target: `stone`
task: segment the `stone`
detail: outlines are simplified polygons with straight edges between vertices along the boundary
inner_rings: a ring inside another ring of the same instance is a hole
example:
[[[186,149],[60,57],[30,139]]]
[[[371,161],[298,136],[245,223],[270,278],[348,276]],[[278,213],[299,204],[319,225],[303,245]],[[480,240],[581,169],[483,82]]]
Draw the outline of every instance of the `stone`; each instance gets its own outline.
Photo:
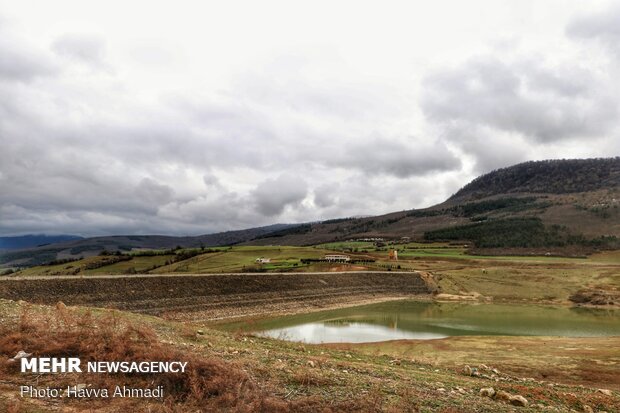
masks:
[[[511,405],[524,407],[527,406],[528,402],[526,398],[520,395],[514,395],[510,397],[509,402]]]
[[[597,392],[601,393],[608,396],[612,396],[613,394],[611,390],[605,389],[598,389]]]
[[[467,376],[471,376],[473,372],[472,368],[468,365],[465,365],[463,369],[463,374]]]
[[[196,334],[200,335],[204,335],[205,334],[203,330],[200,329],[196,331]]]
[[[584,405],[583,408],[583,412],[588,413],[594,413],[593,408],[588,405]]]
[[[483,397],[487,397],[492,398],[494,397],[496,393],[494,389],[495,388],[490,387],[488,388],[484,388],[480,389],[479,395]]]
[[[311,360],[310,359],[307,363],[310,367],[314,368],[315,366],[315,362]]]
[[[510,394],[505,391],[501,390],[500,390],[496,392],[495,399],[498,400],[505,401],[509,401],[511,396]]]
[[[11,359],[16,361],[20,359],[29,357],[33,354],[31,353],[26,353],[25,351],[21,350]]]

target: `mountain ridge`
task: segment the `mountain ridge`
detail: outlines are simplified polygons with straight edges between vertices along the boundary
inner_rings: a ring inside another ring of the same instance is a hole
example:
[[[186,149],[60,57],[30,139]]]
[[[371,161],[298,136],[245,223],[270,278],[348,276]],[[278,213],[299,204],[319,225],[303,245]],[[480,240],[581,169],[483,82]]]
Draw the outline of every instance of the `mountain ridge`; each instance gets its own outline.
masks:
[[[561,194],[593,191],[613,186],[620,186],[620,157],[612,158],[568,159],[554,160],[530,161],[495,170],[477,177],[454,194],[448,200],[455,200],[473,199],[501,194],[516,193],[536,193]]]

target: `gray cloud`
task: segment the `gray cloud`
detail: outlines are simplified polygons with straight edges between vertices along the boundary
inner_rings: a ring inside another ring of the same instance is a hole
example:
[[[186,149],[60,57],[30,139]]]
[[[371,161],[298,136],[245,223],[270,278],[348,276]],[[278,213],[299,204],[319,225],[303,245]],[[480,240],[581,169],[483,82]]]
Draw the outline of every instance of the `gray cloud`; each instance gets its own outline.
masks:
[[[38,77],[54,75],[57,71],[56,67],[51,61],[45,53],[36,50],[11,37],[7,37],[4,32],[0,29],[0,81],[14,81],[29,82]]]
[[[571,21],[567,27],[566,32],[570,37],[578,39],[594,40],[599,42],[610,50],[618,57],[620,57],[620,4],[616,3],[611,3],[609,7],[596,13],[583,16],[578,16]]]
[[[314,190],[314,203],[321,208],[325,208],[330,207],[336,204],[338,200],[337,194],[341,191],[342,187],[338,183],[334,183],[321,185]]]
[[[0,234],[71,232],[86,235],[125,233],[196,234],[284,222],[299,222],[347,216],[385,213],[440,202],[478,173],[530,159],[563,156],[601,156],[618,149],[616,69],[599,60],[578,59],[543,48],[536,54],[520,55],[510,46],[496,57],[462,58],[460,65],[431,69],[444,60],[441,49],[410,55],[409,40],[389,39],[399,44],[399,55],[381,47],[370,52],[365,44],[339,42],[308,48],[297,43],[255,51],[258,42],[248,49],[244,36],[223,45],[207,37],[198,41],[175,29],[163,40],[158,32],[119,35],[96,25],[105,35],[59,34],[31,35],[30,41],[21,40],[20,24],[7,29],[0,26],[0,217]],[[575,19],[567,31],[571,39],[597,39],[609,46],[616,35],[612,20]],[[74,26],[62,29],[76,33]]]
[[[105,59],[106,49],[104,40],[98,36],[86,34],[64,34],[58,38],[53,42],[51,47],[54,52],[61,56],[81,62],[92,66],[99,67],[105,66]]]
[[[344,145],[327,154],[323,154],[324,158],[333,165],[348,168],[355,168],[368,175],[385,174],[401,178],[431,174],[437,172],[458,170],[461,166],[461,162],[447,147],[444,143],[415,139],[404,142],[388,139],[380,139],[376,138],[371,140],[364,140],[358,144]]]
[[[533,155],[531,150],[531,146],[524,138],[510,134],[506,134],[498,133],[496,130],[485,127],[479,127],[471,125],[466,126],[456,123],[445,129],[445,134],[446,138],[451,140],[457,144],[466,154],[473,155],[476,160],[473,170],[477,175],[489,172],[499,168],[533,159]]]
[[[429,76],[424,82],[425,92],[422,102],[423,111],[431,121],[450,124],[460,122],[473,125],[490,127],[504,132],[515,133],[540,142],[551,142],[570,138],[603,135],[615,124],[617,113],[617,101],[602,84],[593,81],[587,90],[583,80],[583,72],[565,68],[561,71],[553,71],[531,62],[507,64],[492,57],[471,60],[456,68],[442,71]]]
[[[298,204],[305,199],[308,190],[305,181],[298,177],[285,175],[282,175],[274,179],[269,179],[260,183],[252,193],[253,202],[255,202],[257,211],[261,214],[268,217],[280,215],[287,206]]]
[[[205,174],[203,177],[203,181],[206,186],[208,187],[212,186],[216,187],[220,187],[222,185],[221,184],[217,176],[212,174]]]
[[[163,185],[150,178],[144,178],[139,183],[136,188],[135,192],[138,197],[143,200],[150,203],[163,204],[170,202],[173,198],[174,192],[172,188],[166,185]]]

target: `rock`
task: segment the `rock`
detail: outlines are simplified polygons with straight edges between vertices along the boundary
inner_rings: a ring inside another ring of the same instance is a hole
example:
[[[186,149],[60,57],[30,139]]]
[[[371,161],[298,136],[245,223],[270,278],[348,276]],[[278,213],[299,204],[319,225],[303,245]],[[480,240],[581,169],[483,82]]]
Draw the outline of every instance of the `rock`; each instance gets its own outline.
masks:
[[[521,407],[527,406],[528,402],[526,398],[520,395],[514,395],[502,390],[498,390],[495,396],[495,399],[507,402],[515,406],[523,406]]]
[[[469,365],[465,365],[463,369],[463,374],[467,376],[471,376],[473,372],[473,370]]]
[[[315,366],[315,362],[311,360],[310,359],[307,363],[310,367],[314,368]]]
[[[496,392],[495,399],[498,400],[505,401],[509,401],[511,396],[510,394],[505,391],[501,390],[500,390]]]
[[[196,331],[196,334],[200,335],[204,335],[205,334],[203,330],[200,329]]]
[[[442,392],[442,393],[446,391],[445,388],[438,388],[437,391]]]
[[[484,364],[480,364],[479,367],[479,369],[484,370],[489,370],[489,367]]]
[[[583,408],[583,412],[588,413],[594,413],[592,407],[591,407],[588,405],[584,405]]]
[[[11,359],[16,361],[20,359],[29,357],[33,354],[31,353],[26,353],[25,351],[21,350]]]
[[[60,311],[65,310],[66,310],[67,307],[66,306],[62,301],[58,301],[56,305],[56,309]]]
[[[528,402],[526,398],[520,395],[514,395],[510,397],[509,402],[510,404],[523,407],[527,406]]]
[[[491,388],[484,388],[480,389],[479,395],[483,397],[487,397],[492,398],[494,397],[496,393],[494,389],[495,388],[489,387]]]
[[[598,389],[597,392],[600,393],[601,393],[608,396],[612,396],[613,395],[612,391],[611,391],[607,389]]]
[[[500,373],[499,370],[498,370],[495,368],[491,370],[492,372],[493,373],[497,375],[501,374]]]

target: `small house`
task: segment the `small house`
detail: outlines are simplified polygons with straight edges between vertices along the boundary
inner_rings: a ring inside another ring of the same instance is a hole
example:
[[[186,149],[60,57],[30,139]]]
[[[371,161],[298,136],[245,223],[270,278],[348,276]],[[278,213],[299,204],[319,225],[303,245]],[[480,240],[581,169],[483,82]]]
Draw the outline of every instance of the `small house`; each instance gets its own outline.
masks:
[[[326,261],[335,262],[348,262],[350,261],[350,257],[348,255],[338,254],[326,254],[324,258]]]

